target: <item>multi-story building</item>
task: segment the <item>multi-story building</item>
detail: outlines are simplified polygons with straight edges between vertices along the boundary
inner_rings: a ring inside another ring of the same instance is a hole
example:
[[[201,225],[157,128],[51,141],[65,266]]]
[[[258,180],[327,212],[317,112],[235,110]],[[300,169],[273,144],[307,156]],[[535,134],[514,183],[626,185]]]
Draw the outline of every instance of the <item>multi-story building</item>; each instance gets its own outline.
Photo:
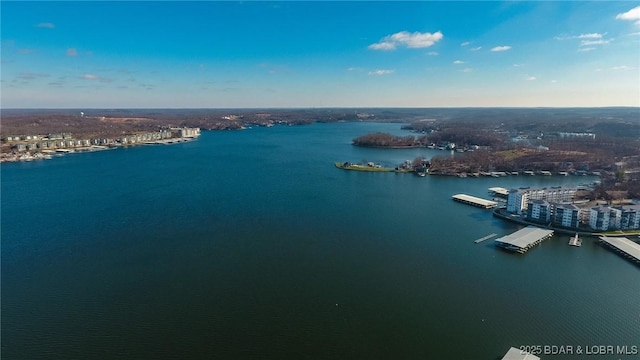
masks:
[[[553,203],[571,202],[576,194],[576,189],[572,188],[566,188],[556,187],[558,188],[528,189],[514,189],[509,191],[507,202],[507,211],[513,213],[521,214],[526,209],[528,209],[528,202],[532,200],[544,200]]]
[[[580,226],[581,216],[581,209],[576,206],[572,204],[556,204],[553,210],[553,217],[552,221],[553,225],[565,227],[571,227],[576,228]]]
[[[610,207],[598,207],[590,209],[589,226],[596,230],[605,231],[620,228],[621,220],[622,210]]]
[[[513,189],[509,191],[507,199],[507,211],[511,213],[516,213],[520,214],[523,209],[527,208],[528,198],[528,193],[517,189]]]
[[[551,215],[551,204],[544,200],[532,200],[528,202],[527,209],[527,219],[533,221],[546,224],[550,223]]]
[[[173,128],[171,129],[172,131],[177,133],[178,137],[187,137],[191,138],[200,136],[200,129],[198,128],[189,128],[183,127],[185,128]]]
[[[620,207],[621,212],[620,221],[620,229],[626,230],[633,229],[640,229],[640,214],[638,211],[638,207],[634,207],[626,208]]]

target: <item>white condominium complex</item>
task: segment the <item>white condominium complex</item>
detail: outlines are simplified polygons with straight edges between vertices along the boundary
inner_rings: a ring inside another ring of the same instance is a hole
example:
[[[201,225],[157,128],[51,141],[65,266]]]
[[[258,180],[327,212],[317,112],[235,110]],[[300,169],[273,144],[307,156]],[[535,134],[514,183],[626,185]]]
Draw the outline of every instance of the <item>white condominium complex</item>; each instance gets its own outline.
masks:
[[[509,191],[507,206],[507,211],[513,213],[521,214],[528,206],[529,201],[534,200],[543,200],[552,203],[559,203],[572,201],[576,193],[576,189],[568,188],[559,188],[527,189],[514,189]]]

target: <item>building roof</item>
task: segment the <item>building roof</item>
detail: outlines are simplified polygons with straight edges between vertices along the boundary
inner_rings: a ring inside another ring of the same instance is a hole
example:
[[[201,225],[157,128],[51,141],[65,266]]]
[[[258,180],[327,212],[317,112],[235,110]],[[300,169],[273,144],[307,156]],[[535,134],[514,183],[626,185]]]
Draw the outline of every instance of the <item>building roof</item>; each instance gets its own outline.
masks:
[[[580,208],[573,204],[564,204],[560,203],[555,205],[556,208],[560,208],[572,210],[579,210]]]
[[[529,226],[513,233],[495,240],[497,242],[510,245],[521,249],[525,249],[546,237],[553,234],[553,230],[542,229],[537,227]]]

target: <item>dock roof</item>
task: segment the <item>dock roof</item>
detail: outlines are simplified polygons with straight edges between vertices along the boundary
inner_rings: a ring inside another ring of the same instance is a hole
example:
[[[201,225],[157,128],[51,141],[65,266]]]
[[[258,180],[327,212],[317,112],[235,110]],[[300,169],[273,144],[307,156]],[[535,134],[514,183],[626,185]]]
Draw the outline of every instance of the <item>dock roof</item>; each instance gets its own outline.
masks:
[[[622,237],[613,237],[601,236],[600,239],[605,242],[635,259],[635,261],[640,262],[640,244],[634,242],[626,238]]]
[[[508,245],[522,249],[526,249],[539,242],[545,238],[553,234],[553,230],[543,229],[533,226],[529,226],[513,233],[495,240],[496,242]]]
[[[473,196],[464,194],[457,194],[453,196],[453,199],[456,200],[464,202],[473,204],[477,206],[486,207],[484,208],[489,208],[497,206],[497,202],[492,201]]]
[[[509,194],[509,190],[505,188],[499,187],[492,187],[488,189],[491,192],[501,195],[506,196]]]

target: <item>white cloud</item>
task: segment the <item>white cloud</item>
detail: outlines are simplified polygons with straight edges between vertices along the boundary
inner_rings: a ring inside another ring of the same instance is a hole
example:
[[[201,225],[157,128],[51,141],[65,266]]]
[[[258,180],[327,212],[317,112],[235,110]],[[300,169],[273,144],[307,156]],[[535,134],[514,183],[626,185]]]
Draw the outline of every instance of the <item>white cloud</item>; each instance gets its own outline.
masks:
[[[466,68],[461,71],[467,73],[474,71],[473,70],[472,68],[471,68]]]
[[[622,20],[635,21],[635,25],[640,25],[640,6],[638,6],[624,13],[621,13],[616,16],[616,19]]]
[[[462,47],[463,47],[467,46],[471,44],[470,42],[464,42],[459,45]]]
[[[427,54],[430,56],[435,56],[439,55],[439,53],[435,51],[432,51]]]
[[[73,48],[68,48],[66,52],[66,55],[69,56],[74,57],[78,55],[77,49]]]
[[[524,66],[524,64],[513,64],[513,67],[519,67]]]
[[[599,33],[584,33],[579,35],[565,36],[558,36],[554,39],[561,40],[580,40],[579,49],[577,50],[583,52],[590,51],[597,49],[593,46],[604,45],[610,43],[614,39],[605,39],[604,37],[606,33],[603,34]]]
[[[482,49],[482,46],[479,46],[474,48],[468,49],[471,51],[478,51]]]
[[[36,27],[43,28],[54,29],[56,25],[50,22],[43,22],[38,24],[37,23]]]
[[[590,33],[586,34],[582,34],[576,37],[579,39],[601,39],[603,36],[603,34],[597,33]]]
[[[493,48],[490,50],[493,52],[501,52],[506,51],[511,49],[511,46],[497,46]]]
[[[611,70],[616,70],[614,71],[621,70],[631,70],[634,68],[624,65],[620,66],[616,66],[611,68]]]
[[[395,50],[396,48],[395,44],[391,42],[388,42],[384,41],[382,42],[369,45],[369,47],[367,48],[374,50],[385,50],[383,51],[391,50]]]
[[[560,40],[581,39],[601,39],[603,36],[603,34],[597,33],[587,33],[583,34],[570,36],[556,36],[555,39]]]
[[[377,69],[379,70],[371,71],[367,74],[369,75],[376,76],[379,76],[391,74],[395,72],[395,70],[389,69]]]
[[[582,40],[580,46],[585,46],[602,45],[607,44],[613,40],[611,39],[606,39],[608,40],[601,39],[599,40]]]
[[[525,78],[526,81],[533,81],[537,79],[535,76],[526,75]]]
[[[408,48],[424,48],[432,46],[443,38],[443,34],[439,31],[434,33],[424,33],[416,32],[410,33],[407,31],[403,31],[384,37],[380,42],[369,45],[368,49],[377,50],[382,50],[386,51],[390,50],[394,50],[399,46],[404,46]]]
[[[456,60],[452,63],[455,64],[464,64],[465,62],[460,60]]]

